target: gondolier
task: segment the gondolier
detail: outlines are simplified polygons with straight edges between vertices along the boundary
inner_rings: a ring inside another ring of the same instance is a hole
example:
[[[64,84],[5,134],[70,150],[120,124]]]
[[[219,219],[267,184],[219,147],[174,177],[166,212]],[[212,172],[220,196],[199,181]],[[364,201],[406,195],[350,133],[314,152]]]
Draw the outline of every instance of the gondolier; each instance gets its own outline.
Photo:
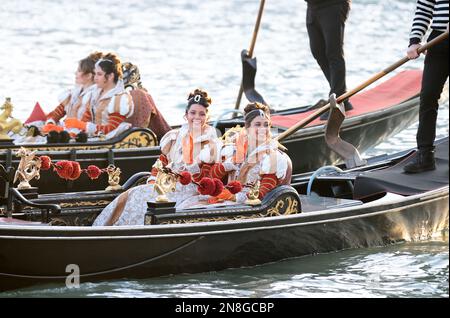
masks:
[[[436,123],[439,104],[438,102],[444,86],[449,74],[449,65],[448,61],[449,49],[449,43],[447,39],[428,50],[424,64],[424,68],[420,98],[419,125],[416,137],[418,152],[414,161],[404,167],[405,173],[416,173],[435,169],[434,148],[433,144],[436,134]],[[420,42],[431,25],[431,33],[428,38],[429,41],[446,31],[448,32],[449,14],[449,0],[418,0],[416,10],[410,35],[410,41],[407,54],[410,59],[415,59],[420,55],[416,52],[421,45]]]
[[[333,93],[339,96],[346,92],[346,69],[343,46],[344,40],[345,25],[350,9],[351,0],[305,0],[308,5],[307,10],[306,23],[310,44],[310,48],[313,55],[330,85],[330,90],[327,96]],[[348,100],[344,100],[345,111],[353,109],[351,104]],[[322,121],[328,119],[328,112],[321,116]]]

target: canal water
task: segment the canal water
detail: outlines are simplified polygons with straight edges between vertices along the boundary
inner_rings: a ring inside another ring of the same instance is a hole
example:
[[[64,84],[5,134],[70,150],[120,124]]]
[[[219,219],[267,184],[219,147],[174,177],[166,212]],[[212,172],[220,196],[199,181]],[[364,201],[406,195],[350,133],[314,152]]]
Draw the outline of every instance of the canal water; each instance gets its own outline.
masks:
[[[132,0],[128,1],[108,0],[89,1],[14,0],[0,3],[0,101],[10,96],[15,107],[14,115],[24,121],[37,101],[47,111],[52,110],[61,91],[73,85],[77,61],[95,50],[116,52],[123,61],[130,61],[139,66],[143,83],[170,124],[181,124],[187,93],[197,87],[207,88],[213,99],[211,114],[213,119],[234,106],[241,79],[240,51],[249,46],[259,4],[256,0],[216,0],[195,2],[188,0]],[[0,297],[288,297],[449,297],[449,259],[448,232],[430,239],[388,246],[349,250],[333,253],[310,256],[249,268],[142,280],[83,283],[78,290],[52,285],[1,293]],[[305,23],[306,5],[302,0],[267,1],[255,50],[258,59],[257,88],[274,109],[284,109],[313,103],[327,95],[328,85],[310,52]],[[347,87],[353,88],[374,74],[403,57],[408,43],[408,35],[415,7],[415,0],[354,0],[346,28],[345,49],[347,65]],[[415,147],[416,123],[406,130],[363,154],[368,156]],[[448,94],[447,90],[443,97],[438,119],[438,137],[449,136]],[[398,70],[422,68],[423,58],[409,62]]]

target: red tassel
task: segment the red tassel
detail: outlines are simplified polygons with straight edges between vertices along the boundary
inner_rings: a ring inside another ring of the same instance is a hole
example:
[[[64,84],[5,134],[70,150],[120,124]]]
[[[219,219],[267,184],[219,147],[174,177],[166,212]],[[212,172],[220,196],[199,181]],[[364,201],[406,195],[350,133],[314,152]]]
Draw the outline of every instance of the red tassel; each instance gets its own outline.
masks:
[[[179,182],[183,185],[187,185],[191,183],[192,179],[192,178],[191,174],[187,171],[184,171],[180,173]]]
[[[73,169],[72,173],[69,178],[69,180],[75,180],[79,178],[81,174],[82,171],[80,166],[78,162],[72,161],[71,162]]]
[[[54,169],[61,178],[64,179],[68,180],[73,172],[73,167],[70,161],[63,160],[56,163]]]
[[[80,166],[78,162],[70,161],[63,160],[56,163],[54,169],[57,173],[62,179],[70,180],[74,180],[78,179],[81,174],[81,170]]]
[[[216,186],[213,180],[213,179],[205,177],[200,180],[198,188],[198,192],[203,195],[209,195],[215,191],[215,188]]]
[[[230,192],[230,193],[235,194],[241,191],[242,189],[242,184],[238,181],[232,181],[228,183],[226,187]]]
[[[89,178],[92,180],[96,179],[101,175],[102,171],[101,169],[94,165],[89,165],[86,170],[86,172]]]
[[[40,156],[39,158],[41,162],[41,167],[40,169],[44,171],[49,170],[51,166],[51,161],[50,157],[46,156]]]
[[[217,178],[214,178],[213,180],[215,187],[214,191],[209,195],[214,196],[218,196],[223,191],[224,187],[224,186],[221,180]]]

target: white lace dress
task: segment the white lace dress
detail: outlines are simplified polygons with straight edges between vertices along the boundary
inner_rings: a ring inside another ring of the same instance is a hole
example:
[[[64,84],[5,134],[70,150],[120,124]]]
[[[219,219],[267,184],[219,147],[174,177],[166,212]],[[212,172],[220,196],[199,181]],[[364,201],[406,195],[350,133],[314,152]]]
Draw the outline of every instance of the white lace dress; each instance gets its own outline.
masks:
[[[128,198],[121,214],[117,221],[113,224],[118,226],[125,225],[144,225],[144,221],[147,210],[147,202],[154,201],[158,194],[154,189],[154,184],[147,184],[135,187],[134,187],[127,191]],[[175,207],[180,207],[180,208],[187,205],[182,203],[187,200],[189,200],[198,194],[196,185],[191,184],[184,186],[177,182],[176,187],[176,191],[167,194],[169,201],[176,202]],[[113,213],[117,207],[117,205],[120,201],[118,197],[106,207],[96,219],[92,226],[102,226],[107,225]]]
[[[144,225],[144,221],[147,210],[147,202],[154,201],[158,194],[154,189],[154,184],[146,184],[140,186],[134,187],[121,194],[105,208],[95,220],[92,226],[119,225]],[[187,165],[182,161],[181,145],[181,141],[188,131],[187,125],[183,125],[179,130],[173,130],[168,132],[161,140],[160,144],[162,148],[169,144],[170,150],[167,154],[169,162],[168,167],[177,172],[189,171],[192,175],[201,171],[197,163]],[[183,185],[177,182],[175,192],[167,193],[168,200],[176,203],[175,208],[181,209],[195,205],[201,200],[207,199],[207,196],[198,195],[197,186],[193,184]],[[215,143],[218,139],[214,129],[209,126],[204,135],[200,136],[201,141],[210,140]],[[216,159],[209,157],[210,151],[209,146],[204,146],[200,152],[199,155],[203,162],[210,163]],[[121,215],[114,222],[115,215]],[[149,180],[154,179],[154,177],[150,177]],[[169,143],[172,143],[171,147]]]

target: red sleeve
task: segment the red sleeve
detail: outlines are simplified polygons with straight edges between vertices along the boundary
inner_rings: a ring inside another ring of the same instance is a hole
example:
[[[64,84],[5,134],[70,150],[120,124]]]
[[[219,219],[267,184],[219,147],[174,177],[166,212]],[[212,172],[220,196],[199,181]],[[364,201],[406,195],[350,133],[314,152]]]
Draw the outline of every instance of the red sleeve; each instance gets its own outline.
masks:
[[[65,107],[63,104],[59,104],[55,109],[46,116],[46,120],[51,119],[56,123],[62,118],[66,115]]]
[[[119,114],[121,113],[110,113],[108,119],[108,123],[105,125],[97,125],[97,128],[96,133],[103,132],[101,133],[106,134],[112,131],[118,127],[126,118],[125,116],[121,115]]]
[[[211,168],[211,177],[221,179],[227,175],[227,171],[225,169],[224,165],[221,163],[215,163]]]
[[[91,110],[88,106],[83,114],[82,119],[80,119],[84,122],[92,122],[92,115]]]
[[[194,174],[192,177],[195,182],[199,182],[203,177],[211,177],[211,164],[202,163],[200,169],[200,173]]]
[[[263,199],[265,195],[273,189],[278,185],[278,179],[275,174],[266,174],[261,176],[260,184],[259,199]]]

